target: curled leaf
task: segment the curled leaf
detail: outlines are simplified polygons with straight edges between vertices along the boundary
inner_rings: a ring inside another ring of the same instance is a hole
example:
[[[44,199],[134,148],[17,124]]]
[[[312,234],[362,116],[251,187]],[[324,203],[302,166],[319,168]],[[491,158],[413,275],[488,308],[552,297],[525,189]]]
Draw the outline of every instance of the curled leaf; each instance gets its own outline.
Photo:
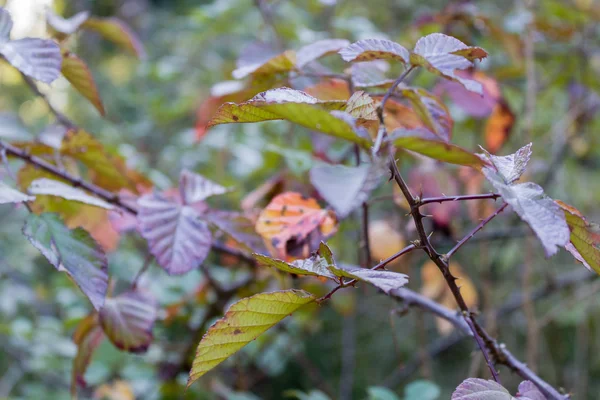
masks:
[[[74,360],[73,358],[71,388],[71,396],[76,397],[78,386],[86,387],[86,383],[84,377],[87,368],[91,361],[92,356],[94,352],[101,343],[105,336],[103,331],[99,324],[98,318],[98,314],[92,314],[83,319],[77,326],[73,336],[73,341],[77,347],[77,352]]]

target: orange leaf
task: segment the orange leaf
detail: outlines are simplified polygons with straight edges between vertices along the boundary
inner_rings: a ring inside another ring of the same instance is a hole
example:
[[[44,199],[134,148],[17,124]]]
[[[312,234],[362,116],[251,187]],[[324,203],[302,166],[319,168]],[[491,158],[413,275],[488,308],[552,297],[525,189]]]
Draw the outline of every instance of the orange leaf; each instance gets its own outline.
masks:
[[[345,100],[349,99],[350,95],[348,84],[346,81],[339,79],[332,79],[328,80],[322,81],[314,85],[303,88],[305,92],[321,100]]]
[[[371,254],[371,258],[377,262],[388,258],[396,253],[405,247],[405,240],[401,233],[396,230],[385,220],[379,220],[370,222],[368,230]],[[400,258],[391,263],[390,265],[398,264]]]
[[[262,236],[265,244],[275,257],[285,260],[290,260],[296,257],[307,257],[310,253],[318,248],[320,241],[329,237],[337,231],[337,219],[333,211],[322,209],[315,199],[306,197],[296,192],[286,192],[275,197],[261,213],[255,227],[258,234]]]
[[[494,107],[492,113],[486,122],[485,135],[486,148],[490,153],[495,154],[502,146],[505,143],[509,136],[515,121],[515,116],[505,101],[499,101]]]

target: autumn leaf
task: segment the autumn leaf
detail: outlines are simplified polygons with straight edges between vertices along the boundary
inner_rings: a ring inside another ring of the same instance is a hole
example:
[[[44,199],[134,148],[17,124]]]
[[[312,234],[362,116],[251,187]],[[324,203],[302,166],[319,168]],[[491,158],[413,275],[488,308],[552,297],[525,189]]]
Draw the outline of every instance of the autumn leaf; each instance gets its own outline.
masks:
[[[268,293],[262,293],[240,300],[232,305],[221,319],[211,326],[202,339],[197,348],[188,382],[188,387],[195,381],[270,328],[302,306],[314,301],[315,297],[308,292],[297,290],[285,290]]]
[[[63,55],[61,70],[62,75],[70,82],[77,91],[91,102],[101,115],[105,116],[105,110],[95,81],[88,66],[84,61],[74,54],[66,51]]]
[[[570,243],[565,248],[579,261],[587,268],[600,274],[600,225],[590,222],[575,208],[561,201],[557,200],[556,202],[560,208],[564,211],[565,217],[570,230]]]
[[[142,353],[146,351],[153,339],[152,329],[157,315],[157,307],[156,300],[148,293],[137,290],[122,293],[117,296],[107,298],[103,307],[99,312],[99,320],[105,334],[115,346],[122,350],[134,353]]]
[[[485,131],[485,137],[486,149],[493,154],[497,153],[503,145],[508,139],[515,122],[515,116],[505,101],[500,101],[494,107],[492,113],[486,122]]]
[[[426,127],[443,141],[448,142],[451,137],[453,125],[454,122],[448,110],[441,100],[432,94],[423,89],[409,88],[404,88],[399,90],[405,97],[409,99],[413,109]]]
[[[129,51],[140,59],[144,59],[146,56],[145,50],[141,41],[137,35],[122,20],[113,17],[109,18],[103,18],[91,17],[81,24],[82,28],[94,31],[101,35],[105,39]]]
[[[76,398],[78,386],[85,387],[86,383],[84,377],[87,368],[91,361],[92,356],[94,352],[104,339],[104,333],[99,324],[98,315],[94,313],[84,318],[77,326],[73,336],[73,341],[77,347],[77,352],[75,358],[73,359],[71,387],[70,388],[72,397]]]
[[[368,229],[371,258],[376,261],[385,260],[398,252],[404,248],[406,244],[404,237],[400,232],[394,229],[388,221],[384,220],[374,220],[369,223]],[[397,259],[388,265],[395,265],[400,263],[400,259]]]
[[[456,38],[439,33],[434,33],[418,39],[413,51],[410,56],[410,61],[413,65],[426,67],[431,72],[460,83],[468,90],[481,94],[483,89],[481,83],[468,79],[462,78],[455,73],[456,70],[463,70],[473,66],[473,60],[487,58],[487,52],[480,48],[476,47],[469,47]]]
[[[322,101],[331,100],[348,100],[351,95],[349,89],[348,84],[345,80],[339,79],[329,79],[307,87],[303,89],[306,93]]]
[[[135,400],[135,396],[133,390],[129,384],[126,381],[118,380],[111,384],[104,384],[99,386],[94,392],[93,399],[110,400]]]
[[[399,44],[389,40],[383,39],[365,39],[354,43],[338,52],[344,61],[350,62],[371,61],[377,59],[383,59],[399,61],[403,63],[408,63],[410,56],[408,50]]]
[[[325,210],[320,207],[315,199],[305,197],[298,193],[292,192],[285,192],[275,197],[261,213],[256,223],[256,232],[263,237],[266,245],[275,257],[288,261],[292,256],[289,249],[301,248],[301,254],[308,255],[312,250],[316,250],[320,241],[334,234],[337,229],[337,220],[335,214],[331,211]]]
[[[295,52],[289,50],[265,60],[258,59],[258,61],[252,60],[247,63],[238,63],[238,68],[231,73],[234,79],[241,79],[249,75],[273,75],[288,72],[294,68],[296,64],[296,56]]]
[[[494,187],[502,197],[524,221],[528,223],[542,243],[547,257],[556,253],[559,247],[565,247],[569,241],[570,232],[566,222],[564,213],[556,203],[546,195],[540,186],[531,182],[515,183],[523,174],[531,156],[531,143],[511,155],[505,156],[495,156],[488,153],[479,156],[488,164],[482,170],[485,177]]]

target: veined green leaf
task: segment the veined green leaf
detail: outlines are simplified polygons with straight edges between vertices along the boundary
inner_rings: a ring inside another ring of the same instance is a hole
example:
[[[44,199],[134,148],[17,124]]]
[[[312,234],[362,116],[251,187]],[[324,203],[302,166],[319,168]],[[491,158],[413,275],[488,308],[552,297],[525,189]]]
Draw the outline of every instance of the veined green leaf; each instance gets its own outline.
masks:
[[[212,325],[199,343],[188,381],[188,386],[236,352],[270,328],[302,306],[314,301],[315,297],[310,293],[299,290],[286,290],[274,292],[258,294],[241,300],[233,304],[222,318]]]

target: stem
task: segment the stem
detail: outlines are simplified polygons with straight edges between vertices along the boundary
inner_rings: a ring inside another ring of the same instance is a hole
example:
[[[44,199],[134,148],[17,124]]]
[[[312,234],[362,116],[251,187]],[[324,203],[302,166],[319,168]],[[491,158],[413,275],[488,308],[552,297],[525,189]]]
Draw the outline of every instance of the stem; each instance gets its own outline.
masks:
[[[482,229],[488,223],[504,210],[508,205],[508,203],[504,203],[503,205],[492,214],[482,221],[468,234],[455,245],[444,257],[447,260],[469,240],[474,237],[476,233]]]
[[[53,107],[46,95],[41,92],[38,88],[36,84],[32,79],[25,75],[21,73],[22,78],[35,94],[44,100],[52,114],[55,116],[58,121],[69,129],[78,129],[77,125],[73,122],[67,117]]]
[[[364,254],[362,258],[363,262],[362,266],[366,267],[371,264],[371,254],[369,232],[369,205],[367,201],[362,203],[362,222],[361,220],[362,228],[362,249]],[[360,164],[360,149],[358,145],[354,146],[356,165],[359,166]]]
[[[132,282],[131,289],[134,290],[136,289],[139,281],[141,277],[149,268],[152,262],[153,258],[154,258],[152,254],[148,254],[146,257],[142,266],[134,278]]]
[[[489,193],[487,194],[466,195],[452,196],[445,196],[425,198],[420,201],[420,206],[422,206],[431,203],[438,203],[458,201],[476,200],[485,199],[496,199],[502,196],[498,194],[494,193]]]

